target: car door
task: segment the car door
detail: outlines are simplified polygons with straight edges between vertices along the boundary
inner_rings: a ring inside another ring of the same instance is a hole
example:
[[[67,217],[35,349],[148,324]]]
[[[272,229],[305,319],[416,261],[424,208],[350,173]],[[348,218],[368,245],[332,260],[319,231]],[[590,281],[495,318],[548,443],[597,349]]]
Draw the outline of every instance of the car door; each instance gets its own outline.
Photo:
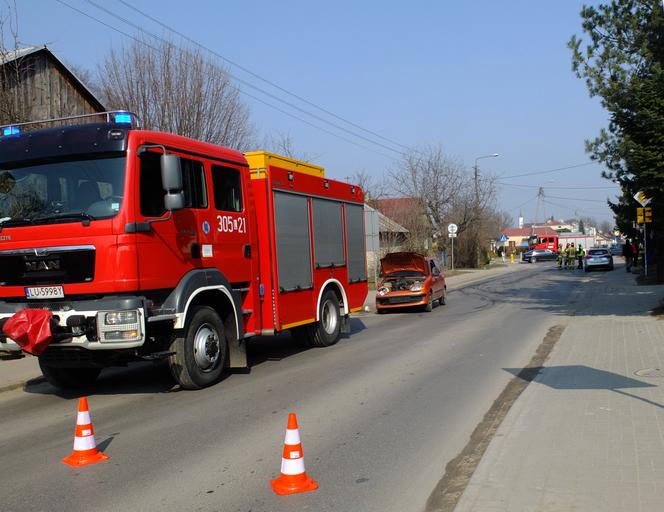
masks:
[[[443,293],[444,283],[444,279],[440,270],[434,259],[430,259],[430,266],[432,277],[432,289],[433,297],[440,297]]]

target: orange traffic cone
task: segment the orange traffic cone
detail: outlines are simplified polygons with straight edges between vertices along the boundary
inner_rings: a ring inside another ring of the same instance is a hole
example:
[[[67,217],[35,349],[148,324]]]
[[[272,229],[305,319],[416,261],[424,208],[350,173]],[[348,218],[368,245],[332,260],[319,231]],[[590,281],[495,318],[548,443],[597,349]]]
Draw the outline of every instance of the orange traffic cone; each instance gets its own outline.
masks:
[[[281,466],[281,473],[279,477],[270,482],[274,492],[279,495],[287,495],[296,493],[317,490],[318,484],[306,474],[304,463],[302,445],[301,447],[299,432],[295,413],[289,413],[287,429],[284,444],[284,448]]]
[[[63,463],[76,467],[97,463],[108,459],[109,457],[96,449],[96,443],[88,406],[88,402],[86,397],[81,397],[79,401],[74,443],[73,452],[62,460]]]

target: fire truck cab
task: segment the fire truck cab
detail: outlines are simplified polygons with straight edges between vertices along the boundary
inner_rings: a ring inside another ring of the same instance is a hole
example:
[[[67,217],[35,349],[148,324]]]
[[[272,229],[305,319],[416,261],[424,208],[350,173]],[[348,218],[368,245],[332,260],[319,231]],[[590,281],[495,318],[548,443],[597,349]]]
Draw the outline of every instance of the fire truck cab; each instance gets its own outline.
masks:
[[[541,235],[531,234],[528,240],[528,247],[530,250],[535,249],[548,249],[555,252],[558,252],[558,240],[559,240],[557,235]]]
[[[34,332],[28,329],[19,340],[10,337],[18,312],[42,309],[51,312],[45,348],[35,351],[45,377],[59,388],[91,385],[105,366],[124,365],[136,359],[168,359],[173,376],[183,388],[201,388],[215,383],[226,367],[247,368],[246,343],[251,337],[290,331],[306,345],[327,346],[336,343],[342,332],[349,332],[349,315],[362,308],[367,292],[362,190],[357,186],[325,178],[323,168],[263,152],[246,153],[176,135],[136,129],[136,117],[126,112],[108,112],[100,122],[88,115],[66,120],[63,126],[27,131],[20,125],[1,128],[0,137],[0,350],[20,350],[32,345]]]

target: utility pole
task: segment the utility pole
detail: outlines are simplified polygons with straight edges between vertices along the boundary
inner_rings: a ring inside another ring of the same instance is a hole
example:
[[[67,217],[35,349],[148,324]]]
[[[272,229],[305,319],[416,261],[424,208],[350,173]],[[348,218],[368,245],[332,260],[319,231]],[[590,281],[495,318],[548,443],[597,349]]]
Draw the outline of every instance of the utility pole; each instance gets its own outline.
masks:
[[[480,203],[479,184],[479,168],[477,163],[479,159],[498,157],[497,152],[492,154],[482,156],[475,158],[474,167],[475,200],[474,211],[475,224],[474,235],[474,242],[476,265],[479,269],[480,265],[480,257],[481,251],[480,252],[481,221]]]

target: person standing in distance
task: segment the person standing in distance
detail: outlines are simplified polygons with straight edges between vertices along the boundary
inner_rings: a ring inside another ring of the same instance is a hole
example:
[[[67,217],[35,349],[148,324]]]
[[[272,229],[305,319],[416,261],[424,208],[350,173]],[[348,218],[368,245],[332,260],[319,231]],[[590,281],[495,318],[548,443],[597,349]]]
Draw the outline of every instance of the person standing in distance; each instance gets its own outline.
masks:
[[[626,272],[630,272],[632,263],[632,247],[631,240],[627,239],[622,249],[622,253],[624,258],[625,258]]]
[[[583,269],[583,259],[585,255],[585,251],[581,244],[578,244],[577,254],[578,264],[577,269]]]

